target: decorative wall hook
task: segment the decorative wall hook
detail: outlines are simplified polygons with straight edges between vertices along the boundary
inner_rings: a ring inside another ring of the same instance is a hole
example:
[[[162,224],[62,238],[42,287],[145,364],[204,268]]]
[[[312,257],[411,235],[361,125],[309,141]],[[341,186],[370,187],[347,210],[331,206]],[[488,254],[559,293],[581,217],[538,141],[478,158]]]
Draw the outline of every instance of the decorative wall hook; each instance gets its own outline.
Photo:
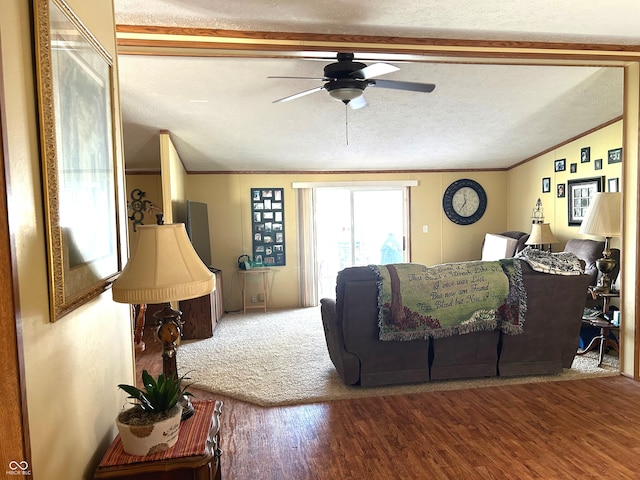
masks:
[[[151,212],[156,211],[162,213],[160,209],[152,202],[144,199],[146,192],[144,192],[140,189],[133,189],[130,194],[131,199],[127,203],[128,211],[133,212],[127,217],[132,221],[133,227],[133,231],[136,232],[137,225],[142,225],[143,223],[145,212]]]

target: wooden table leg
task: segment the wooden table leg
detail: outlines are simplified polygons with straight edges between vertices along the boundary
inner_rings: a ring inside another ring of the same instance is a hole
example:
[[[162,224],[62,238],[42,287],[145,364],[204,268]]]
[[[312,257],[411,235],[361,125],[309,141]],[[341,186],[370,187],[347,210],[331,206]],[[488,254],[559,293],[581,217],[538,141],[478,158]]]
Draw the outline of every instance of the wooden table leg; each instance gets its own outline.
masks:
[[[598,362],[597,366],[600,368],[602,364],[604,355],[605,347],[605,339],[607,338],[609,329],[605,327],[601,328],[599,338],[600,338],[599,353]]]
[[[240,284],[242,300],[242,305],[243,313],[247,314],[246,313],[246,308],[245,287],[245,277],[244,273],[240,272]]]
[[[583,355],[588,352],[594,349],[597,344],[598,346],[599,354],[598,358],[598,362],[597,366],[600,367],[602,366],[605,350],[607,346],[611,347],[618,352],[618,346],[615,341],[609,338],[610,327],[601,326],[600,329],[600,335],[593,337],[587,347],[583,349],[578,349],[577,355]]]
[[[267,312],[268,291],[268,285],[267,272],[263,272],[262,274],[263,282],[263,290],[264,308],[264,312]]]
[[[135,348],[136,352],[143,352],[146,347],[145,343],[143,339],[145,324],[145,313],[147,308],[146,304],[140,304],[138,305],[134,305],[133,308],[135,318],[134,341]]]
[[[583,355],[592,350],[596,347],[597,342],[600,342],[600,346],[602,343],[603,338],[602,333],[600,335],[593,337],[588,345],[583,349],[578,349],[577,354],[578,355]]]

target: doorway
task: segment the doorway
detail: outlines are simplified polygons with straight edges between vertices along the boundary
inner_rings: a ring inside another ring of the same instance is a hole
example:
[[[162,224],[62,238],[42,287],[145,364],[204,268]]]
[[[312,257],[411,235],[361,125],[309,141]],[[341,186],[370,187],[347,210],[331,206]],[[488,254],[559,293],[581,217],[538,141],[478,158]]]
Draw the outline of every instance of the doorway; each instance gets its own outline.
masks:
[[[336,277],[338,272],[346,267],[374,264],[399,263],[408,261],[407,241],[408,237],[408,188],[361,187],[315,188],[316,250],[319,298],[335,296]]]

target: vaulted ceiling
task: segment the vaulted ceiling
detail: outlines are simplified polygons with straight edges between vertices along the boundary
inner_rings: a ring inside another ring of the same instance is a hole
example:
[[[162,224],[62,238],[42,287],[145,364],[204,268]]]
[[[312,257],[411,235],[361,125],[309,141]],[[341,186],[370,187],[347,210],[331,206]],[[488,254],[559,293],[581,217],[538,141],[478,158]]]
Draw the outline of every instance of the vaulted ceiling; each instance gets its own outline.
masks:
[[[634,0],[504,2],[496,0],[443,2],[436,0],[379,1],[341,0],[312,1],[114,0],[119,46],[119,70],[127,170],[157,170],[159,166],[159,130],[168,130],[188,171],[328,171],[506,168],[622,115],[623,60],[614,57],[576,61],[562,58],[560,47],[582,48],[580,44],[609,45],[599,49],[636,53],[640,50],[640,3]],[[356,59],[368,64],[384,61],[400,69],[378,78],[436,84],[434,92],[426,93],[368,87],[364,93],[369,105],[355,111],[330,97],[324,90],[286,102],[272,103],[277,99],[323,85],[321,80],[267,78],[271,76],[322,77],[324,65],[334,62],[337,51],[354,51]],[[504,54],[511,41],[516,46],[540,47],[548,43],[557,59]],[[452,40],[465,54],[447,52],[448,40]],[[493,44],[502,48],[500,55],[491,52]]]

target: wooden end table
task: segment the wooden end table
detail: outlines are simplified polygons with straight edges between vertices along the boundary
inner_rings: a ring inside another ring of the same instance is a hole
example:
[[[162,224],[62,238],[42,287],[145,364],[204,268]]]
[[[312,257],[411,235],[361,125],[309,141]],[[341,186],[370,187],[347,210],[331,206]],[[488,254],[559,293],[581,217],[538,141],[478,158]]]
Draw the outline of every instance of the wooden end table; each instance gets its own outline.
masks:
[[[240,284],[242,300],[242,305],[243,313],[246,313],[248,309],[261,309],[265,312],[267,312],[268,294],[268,273],[270,272],[270,268],[265,267],[263,268],[252,268],[248,270],[238,270],[240,280]],[[262,286],[262,293],[263,301],[256,303],[247,304],[246,295],[246,279],[251,276],[261,276]]]
[[[114,439],[95,472],[94,479],[179,480],[221,480],[220,463],[220,418],[223,404],[219,401],[201,401],[193,403],[195,414],[181,423],[178,440],[174,446],[166,451],[144,456],[135,456],[124,453],[119,435]]]
[[[592,339],[586,348],[582,349],[578,349],[577,354],[582,355],[594,349],[597,345],[599,349],[598,367],[601,367],[603,360],[605,351],[607,347],[611,347],[617,352],[619,352],[618,343],[609,337],[611,329],[619,328],[619,326],[614,325],[609,321],[601,317],[591,317],[583,316],[582,323],[600,329],[600,333]],[[605,293],[596,291],[593,287],[589,287],[589,292],[594,299],[603,298],[603,313],[608,312],[611,299],[619,297],[620,291],[613,291]]]
[[[598,367],[601,367],[603,360],[606,347],[611,347],[617,352],[619,351],[617,343],[613,339],[609,338],[609,333],[612,328],[618,328],[605,319],[599,318],[595,318],[583,317],[582,320],[583,324],[595,327],[600,328],[600,334],[592,338],[592,339],[587,347],[583,349],[578,349],[577,355],[582,355],[594,349],[597,344],[599,349]]]

